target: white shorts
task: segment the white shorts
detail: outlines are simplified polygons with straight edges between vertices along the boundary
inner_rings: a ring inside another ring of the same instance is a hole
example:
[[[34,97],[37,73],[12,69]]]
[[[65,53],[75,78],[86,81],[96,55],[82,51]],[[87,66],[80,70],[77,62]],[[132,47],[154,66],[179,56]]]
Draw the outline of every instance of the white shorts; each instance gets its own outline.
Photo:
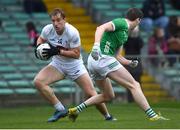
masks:
[[[78,63],[74,64],[65,64],[57,60],[51,60],[53,61],[49,64],[52,65],[54,67],[61,73],[66,77],[72,80],[75,80],[82,75],[88,72],[87,71],[87,70],[84,65],[83,62],[80,62],[77,64]]]
[[[111,56],[105,55],[101,55],[103,56],[96,61],[92,58],[91,53],[88,58],[88,67],[89,73],[92,79],[96,80],[100,80],[106,78],[106,77],[108,73],[118,70],[121,67],[123,66],[118,62],[116,58]]]

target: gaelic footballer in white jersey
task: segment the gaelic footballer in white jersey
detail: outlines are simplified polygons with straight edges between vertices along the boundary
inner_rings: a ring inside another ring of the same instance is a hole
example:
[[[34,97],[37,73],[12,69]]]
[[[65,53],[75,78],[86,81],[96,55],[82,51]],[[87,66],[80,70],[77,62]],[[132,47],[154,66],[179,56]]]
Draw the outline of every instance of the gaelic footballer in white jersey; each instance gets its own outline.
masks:
[[[66,19],[65,14],[63,10],[59,8],[55,8],[49,15],[51,19],[52,23],[45,26],[42,30],[41,34],[38,39],[37,42],[37,46],[36,48],[41,44],[47,43],[50,45],[50,49],[46,48],[44,50],[44,55],[48,58],[52,57],[52,60],[49,65],[47,65],[41,69],[35,77],[34,80],[34,85],[44,98],[47,101],[54,106],[55,110],[54,114],[48,119],[48,122],[54,122],[68,115],[68,111],[61,102],[55,94],[53,89],[52,89],[50,85],[58,81],[64,80],[66,78],[71,79],[71,80],[76,82],[78,86],[80,86],[84,92],[87,98],[98,94],[96,92],[90,77],[83,63],[83,61],[80,54],[81,43],[79,33],[77,29],[71,25],[66,22]],[[105,104],[97,104],[97,108],[105,118],[108,115],[110,115],[107,110]],[[38,53],[37,48],[35,52],[35,55],[37,51]]]

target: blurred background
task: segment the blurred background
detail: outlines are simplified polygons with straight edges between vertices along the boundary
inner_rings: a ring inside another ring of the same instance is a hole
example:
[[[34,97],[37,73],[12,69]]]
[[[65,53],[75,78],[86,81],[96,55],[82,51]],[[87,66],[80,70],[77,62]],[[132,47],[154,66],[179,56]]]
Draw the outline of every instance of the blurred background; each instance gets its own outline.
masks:
[[[34,48],[37,38],[40,34],[43,27],[52,22],[47,14],[55,8],[61,8],[65,11],[67,22],[75,26],[80,32],[82,48],[82,54],[84,62],[86,65],[87,57],[93,44],[95,30],[97,26],[118,17],[123,17],[128,8],[134,7],[141,8],[145,15],[139,27],[138,27],[131,33],[122,53],[126,57],[130,59],[138,59],[140,62],[139,66],[135,69],[127,68],[137,81],[141,83],[143,92],[150,102],[171,101],[180,100],[180,6],[180,1],[176,0],[0,0],[0,107],[26,105],[46,104],[37,91],[33,84],[33,79],[37,72],[51,61],[41,61],[35,58],[34,53]],[[52,84],[54,91],[64,104],[78,104],[84,100],[84,95],[74,82],[67,79],[62,81]],[[133,102],[131,94],[125,89],[112,81],[116,97],[113,102]]]

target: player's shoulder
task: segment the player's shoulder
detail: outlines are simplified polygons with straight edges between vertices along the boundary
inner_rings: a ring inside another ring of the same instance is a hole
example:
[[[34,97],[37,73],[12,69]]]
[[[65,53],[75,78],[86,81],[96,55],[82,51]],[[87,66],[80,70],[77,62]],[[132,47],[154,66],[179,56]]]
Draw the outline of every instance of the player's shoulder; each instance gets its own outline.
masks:
[[[72,25],[68,23],[65,24],[66,30],[66,32],[70,35],[80,34],[78,33],[80,32],[76,29],[78,28],[76,28]]]
[[[124,18],[117,18],[113,20],[112,21],[113,25],[117,28],[115,29],[122,29],[120,30],[124,29],[128,29],[128,23],[126,19]]]
[[[43,31],[46,33],[48,33],[52,31],[53,29],[53,25],[52,24],[48,24],[45,26],[44,27],[42,30]]]

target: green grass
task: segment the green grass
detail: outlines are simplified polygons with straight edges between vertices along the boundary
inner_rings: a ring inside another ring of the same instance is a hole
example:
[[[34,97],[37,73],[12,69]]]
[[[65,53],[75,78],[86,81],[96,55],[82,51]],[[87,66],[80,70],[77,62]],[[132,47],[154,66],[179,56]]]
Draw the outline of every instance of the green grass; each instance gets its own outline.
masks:
[[[26,128],[24,129],[31,128],[43,128],[47,129],[56,128],[61,129],[61,128],[65,129],[67,128],[74,129],[79,128],[84,129],[88,128],[93,129],[112,129],[110,128],[118,129],[122,128],[123,129],[131,129],[135,128],[148,129],[154,129],[158,128],[163,129],[171,129],[176,128],[176,129],[180,128],[180,102],[170,102],[166,103],[152,104],[152,108],[153,107],[155,111],[161,111],[162,114],[166,117],[170,118],[172,120],[168,121],[163,121],[151,122],[147,120],[145,114],[135,104],[109,104],[108,107],[111,112],[118,120],[119,121],[110,122],[104,121],[103,117],[102,117],[94,107],[91,107],[83,111],[79,116],[76,122],[75,123],[71,122],[66,118],[62,119],[57,122],[53,123],[47,123],[46,121],[48,118],[53,112],[53,108],[48,106],[32,107],[7,108],[1,108],[0,111],[0,128]]]

